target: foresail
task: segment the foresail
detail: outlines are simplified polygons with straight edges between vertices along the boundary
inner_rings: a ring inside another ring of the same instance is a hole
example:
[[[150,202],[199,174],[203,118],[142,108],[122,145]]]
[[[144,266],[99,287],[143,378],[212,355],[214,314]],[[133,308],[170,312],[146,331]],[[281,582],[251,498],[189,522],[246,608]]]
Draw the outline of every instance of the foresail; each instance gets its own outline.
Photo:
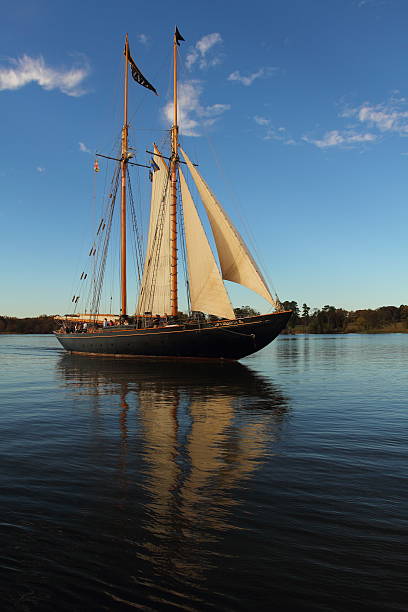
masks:
[[[208,215],[217,249],[222,272],[222,278],[242,285],[256,292],[276,307],[276,301],[272,296],[262,275],[242,238],[230,219],[184,151],[180,148],[196,185]]]
[[[181,169],[179,169],[180,181],[184,218],[190,296],[192,310],[213,314],[219,317],[234,319],[235,315],[210,246],[206,236],[194,203]]]
[[[145,312],[162,315],[171,312],[170,303],[170,187],[168,166],[160,155],[156,145],[154,151],[154,161],[158,168],[153,172],[152,181],[152,190],[150,219],[147,248],[141,289],[136,312],[141,315]]]

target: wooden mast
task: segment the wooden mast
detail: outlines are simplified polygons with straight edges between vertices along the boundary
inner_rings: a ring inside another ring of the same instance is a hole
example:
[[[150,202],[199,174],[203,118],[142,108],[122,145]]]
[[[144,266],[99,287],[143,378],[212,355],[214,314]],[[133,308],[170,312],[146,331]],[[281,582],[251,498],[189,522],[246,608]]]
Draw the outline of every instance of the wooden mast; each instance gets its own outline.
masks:
[[[171,315],[177,318],[178,308],[178,296],[177,287],[178,283],[177,274],[177,176],[178,154],[178,134],[177,101],[177,44],[176,31],[175,29],[173,45],[173,65],[174,69],[173,74],[174,86],[173,101],[174,109],[173,124],[171,132],[171,142],[172,150],[170,166],[171,195],[170,210],[170,295]]]
[[[126,241],[126,184],[127,174],[128,152],[128,65],[129,53],[128,36],[126,33],[125,52],[125,67],[124,90],[124,121],[122,130],[121,147],[121,316],[127,315],[127,286]]]

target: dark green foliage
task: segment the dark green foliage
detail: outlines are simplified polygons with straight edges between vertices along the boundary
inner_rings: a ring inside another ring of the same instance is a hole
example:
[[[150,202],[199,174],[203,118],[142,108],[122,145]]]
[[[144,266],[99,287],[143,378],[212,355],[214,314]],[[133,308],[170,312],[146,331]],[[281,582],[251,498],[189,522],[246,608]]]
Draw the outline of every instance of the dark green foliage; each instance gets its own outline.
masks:
[[[0,316],[0,333],[34,334],[46,334],[51,333],[59,327],[60,323],[55,320],[53,316],[41,315],[40,317],[24,318],[20,319],[15,317],[10,317]]]
[[[288,325],[289,332],[302,333],[358,333],[381,332],[408,332],[408,306],[403,304],[399,307],[391,306],[383,306],[377,309],[361,309],[354,311],[349,311],[326,304],[322,309],[311,309],[304,303],[302,307],[302,316],[299,316],[299,310],[295,301],[287,301],[282,303],[285,309],[290,309],[294,311],[294,315]]]
[[[292,310],[293,312],[292,316],[289,321],[287,325],[288,329],[292,329],[297,325],[300,323],[300,319],[299,315],[300,313],[298,305],[299,304],[295,301],[284,301],[283,303],[282,301],[282,306],[283,310],[287,311],[288,310]]]
[[[310,308],[305,302],[302,307],[302,319],[304,319],[308,320],[309,316]]]
[[[333,306],[327,305],[320,310],[315,311],[309,319],[308,324],[308,331],[315,333],[340,333],[346,331],[346,326],[349,313],[342,309],[338,309]]]
[[[238,308],[234,308],[234,312],[237,318],[238,317],[258,316],[260,313],[249,306],[242,306]]]

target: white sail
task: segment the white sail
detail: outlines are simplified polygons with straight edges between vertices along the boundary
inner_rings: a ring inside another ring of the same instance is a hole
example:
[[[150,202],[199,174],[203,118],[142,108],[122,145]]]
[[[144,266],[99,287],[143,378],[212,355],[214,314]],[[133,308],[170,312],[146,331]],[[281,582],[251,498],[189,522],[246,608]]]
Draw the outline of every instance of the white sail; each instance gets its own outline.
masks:
[[[230,319],[234,319],[235,315],[221,276],[191,195],[181,169],[179,169],[184,218],[190,296],[192,310],[205,312]]]
[[[184,151],[180,148],[196,185],[208,215],[215,241],[222,271],[222,278],[243,285],[259,294],[276,307],[276,301],[272,296],[262,275],[242,238],[230,219]]]
[[[146,255],[141,289],[136,312],[141,315],[145,312],[162,315],[171,312],[170,300],[170,183],[168,166],[160,155],[155,145],[153,158],[159,169],[153,172],[150,220]]]

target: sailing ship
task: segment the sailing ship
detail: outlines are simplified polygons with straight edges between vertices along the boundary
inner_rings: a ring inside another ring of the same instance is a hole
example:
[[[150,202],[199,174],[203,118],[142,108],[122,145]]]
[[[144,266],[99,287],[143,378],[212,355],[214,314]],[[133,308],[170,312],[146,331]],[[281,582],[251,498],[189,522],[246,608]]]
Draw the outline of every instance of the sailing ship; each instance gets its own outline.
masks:
[[[277,297],[273,296],[264,277],[240,234],[195,165],[179,143],[177,91],[177,48],[183,39],[176,27],[173,42],[173,124],[171,130],[171,154],[165,157],[155,144],[153,148],[150,168],[151,190],[150,220],[145,258],[140,274],[140,288],[135,312],[129,315],[127,301],[127,225],[129,192],[128,188],[129,166],[144,166],[132,161],[133,154],[128,142],[128,69],[137,82],[157,94],[155,89],[139,70],[130,53],[128,36],[125,43],[124,116],[121,140],[121,158],[98,155],[118,161],[106,213],[98,227],[97,236],[89,254],[98,264],[94,263],[93,293],[88,313],[60,316],[61,328],[54,333],[66,351],[96,355],[153,357],[202,358],[237,360],[266,347],[285,328],[292,311],[284,311]],[[121,281],[120,314],[115,316],[100,314],[100,301],[108,246],[117,193],[120,192],[120,277]],[[240,284],[261,296],[275,309],[270,314],[236,317],[223,280]],[[180,318],[178,288],[179,268],[178,243],[184,238],[182,250],[186,252],[188,316]],[[218,257],[217,264],[182,168],[187,169],[195,185],[207,215]],[[74,295],[72,300],[76,309],[80,295]],[[106,327],[107,315],[113,324]],[[81,279],[85,280],[89,274],[82,272]],[[132,208],[133,225],[135,214]],[[179,208],[179,194],[182,204]]]

